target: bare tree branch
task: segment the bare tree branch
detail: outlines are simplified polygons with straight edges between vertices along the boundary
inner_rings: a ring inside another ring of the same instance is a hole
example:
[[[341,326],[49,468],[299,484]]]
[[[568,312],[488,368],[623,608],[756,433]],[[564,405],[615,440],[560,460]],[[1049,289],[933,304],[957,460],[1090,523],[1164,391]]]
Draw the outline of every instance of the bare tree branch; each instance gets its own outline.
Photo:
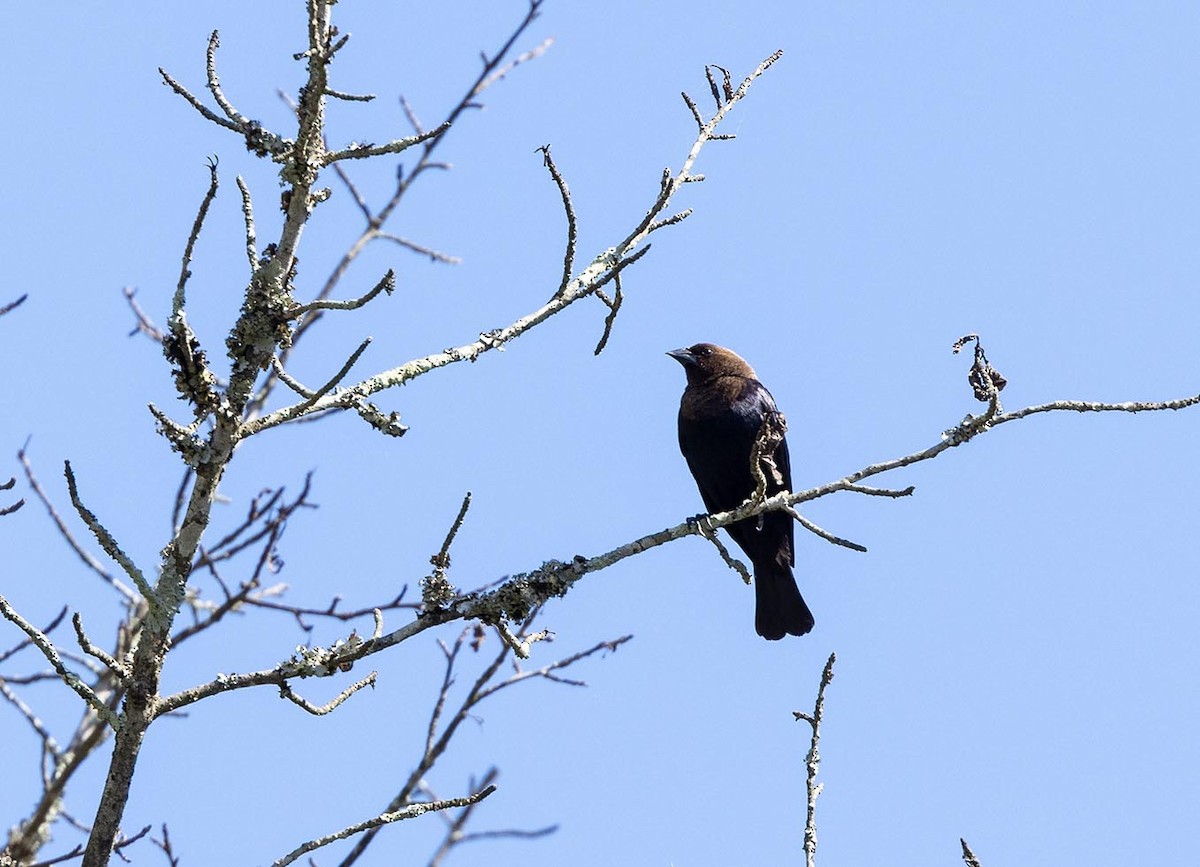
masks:
[[[464,843],[484,840],[507,839],[518,839],[529,840],[544,837],[557,831],[559,826],[554,825],[532,830],[508,829],[474,832],[463,831],[474,812],[475,805],[468,805],[452,818],[442,814],[446,822],[446,833],[444,839],[429,861],[428,867],[439,867],[454,848]],[[478,784],[472,779],[469,788],[477,791],[495,783],[499,776],[497,768],[491,767]],[[428,786],[421,785],[422,793],[436,800]]]
[[[817,838],[815,818],[816,803],[824,785],[816,783],[820,760],[819,750],[820,728],[823,717],[825,692],[833,677],[833,669],[837,654],[831,653],[823,670],[812,715],[798,711],[793,712],[795,719],[808,722],[812,730],[810,748],[806,757],[806,820],[804,836],[804,846],[807,867],[814,867]]]
[[[752,585],[752,577],[744,564],[732,556],[717,534],[716,529],[707,515],[702,515],[689,520],[689,523],[696,523],[700,535],[714,546],[727,566],[738,574],[746,585]]]
[[[395,275],[393,270],[389,269],[385,275],[374,287],[361,297],[347,301],[338,301],[321,299],[302,305],[297,306],[292,312],[292,318],[299,318],[316,310],[353,310],[362,307],[383,292],[391,295],[395,288]]]
[[[117,717],[86,683],[76,673],[65,666],[57,649],[47,636],[26,620],[12,607],[4,597],[0,595],[0,615],[11,622],[23,631],[51,664],[60,679],[78,695],[114,729],[117,725]]]
[[[459,727],[484,700],[502,689],[538,677],[558,682],[579,685],[558,676],[558,672],[581,660],[605,650],[612,650],[629,640],[632,636],[625,636],[610,642],[603,642],[589,649],[549,664],[535,671],[524,672],[518,669],[509,679],[493,682],[504,663],[512,657],[508,642],[502,642],[497,653],[474,680],[455,711],[448,715],[446,710],[462,650],[470,637],[472,647],[478,650],[487,631],[479,625],[461,631],[452,646],[440,642],[446,661],[442,683],[430,717],[423,751],[408,779],[386,807],[388,811],[400,809],[418,792],[424,779],[447,749]],[[339,862],[340,867],[349,867],[359,859],[372,842],[377,831],[372,829],[360,838],[347,856]],[[524,639],[536,613],[525,620],[515,632]]]
[[[400,810],[381,814],[371,819],[351,825],[341,830],[302,844],[287,855],[273,862],[273,867],[281,867],[293,863],[305,854],[330,844],[394,822],[417,817],[429,812],[469,806],[479,802],[490,795],[496,790],[494,786],[490,786],[470,796],[427,803],[412,804]]]
[[[84,845],[78,845],[68,852],[56,857],[46,860],[42,860],[29,865],[29,867],[47,867],[51,865],[63,863],[79,858],[84,853]],[[129,859],[120,854],[122,850],[142,839],[150,830],[150,826],[147,825],[131,837],[123,837],[115,842],[112,851],[128,863]],[[80,828],[86,832],[87,828]]]
[[[246,246],[246,254],[251,274],[257,270],[259,265],[255,224],[252,199],[247,183],[239,174],[235,179],[242,199],[242,207],[245,230]]]
[[[167,860],[169,867],[179,867],[179,858],[175,856],[169,836],[168,826],[164,822],[161,827],[162,835],[162,840],[151,839],[162,851]]]
[[[792,507],[788,505],[783,510],[806,529],[832,544],[862,553],[866,553],[868,549],[860,544],[835,535],[825,530],[809,519],[803,516]]]
[[[25,472],[28,483],[44,506],[62,538],[86,566],[123,596],[128,603],[135,604],[139,601],[138,594],[109,572],[97,558],[83,548],[60,515],[37,479],[27,455],[27,447],[22,447],[17,456]]]
[[[960,838],[963,859],[967,867],[981,867],[981,863],[969,847],[965,840]]]
[[[462,261],[461,257],[450,255],[394,234],[380,231],[375,234],[375,238],[392,242],[398,245],[428,258],[432,261],[448,264],[460,264]]]
[[[673,527],[646,535],[594,557],[577,556],[569,562],[550,560],[539,567],[510,577],[493,590],[468,596],[444,609],[425,613],[420,619],[348,652],[352,658],[367,656],[439,624],[462,618],[494,623],[504,619],[517,623],[548,599],[563,595],[584,575],[606,568],[645,551],[691,535],[703,535],[700,521],[690,520]],[[1046,404],[1001,415],[994,414],[995,403],[980,417],[968,416],[960,425],[945,432],[940,443],[916,453],[870,465],[841,479],[796,493],[783,491],[758,503],[749,501],[735,510],[708,516],[708,521],[714,529],[769,511],[781,509],[843,491],[853,492],[862,479],[931,459],[1002,423],[1013,421],[1031,414],[1058,410],[1144,412],[1180,409],[1200,404],[1200,395],[1188,398],[1154,403],[1147,402],[1108,404],[1069,401]]]
[[[168,86],[177,94],[182,97],[198,111],[203,117],[212,122],[236,132],[241,132],[239,125],[218,115],[213,112],[161,67],[158,70],[164,82]]]
[[[64,464],[64,472],[68,485],[68,489],[71,501],[79,515],[100,544],[102,549],[124,570],[147,601],[152,605],[156,600],[156,595],[143,575],[141,571],[123,551],[109,532],[80,500],[74,475],[68,460]]]
[[[433,160],[433,154],[447,136],[442,135],[424,139],[416,166],[409,172],[398,172],[396,187],[391,199],[373,215],[364,200],[336,161],[332,166],[351,190],[366,219],[366,226],[337,264],[318,293],[316,300],[328,298],[350,266],[370,243],[377,239],[391,240],[440,262],[457,262],[457,259],[383,232],[383,227],[402,201],[413,184],[428,171],[447,168],[446,164]],[[550,40],[506,63],[505,59],[518,41],[538,16],[543,0],[531,0],[526,13],[501,47],[489,57],[485,55],[481,71],[458,102],[446,116],[441,126],[452,128],[463,113],[479,106],[476,98],[518,65],[541,55],[549,46]],[[275,379],[269,376],[246,410],[246,419],[253,419],[262,413],[275,384]],[[291,343],[292,348],[322,316],[324,311],[317,309],[296,324]],[[401,105],[418,136],[427,133],[409,104],[401,96]],[[280,359],[285,365],[291,347],[286,347]]]
[[[346,688],[333,699],[324,705],[317,706],[295,693],[286,681],[280,685],[280,693],[281,697],[288,699],[312,715],[319,716],[329,714],[343,703],[355,693],[368,686],[374,687],[377,679],[377,673],[373,671],[370,675]]]
[[[444,133],[450,126],[451,122],[447,121],[432,130],[401,139],[394,140],[382,145],[352,145],[342,150],[327,153],[324,158],[324,165],[330,165],[336,162],[348,159],[362,159],[390,154],[398,154],[415,145],[421,144]]]
[[[438,553],[429,558],[435,570],[422,580],[422,601],[425,608],[434,610],[443,607],[455,597],[456,592],[447,575],[451,562],[449,552],[453,542],[464,521],[471,502],[471,493],[468,491]]]
[[[18,307],[26,301],[28,297],[28,292],[19,296],[16,300],[0,306],[0,317],[10,312]]]
[[[55,762],[60,756],[61,750],[56,740],[39,717],[20,697],[9,685],[8,679],[0,679],[0,696],[10,703],[26,721],[42,742],[43,753]]]
[[[136,300],[136,290],[130,287],[126,287],[121,291],[135,317],[136,325],[128,334],[131,336],[141,333],[155,342],[161,345],[165,337],[164,332],[158,328]]]
[[[14,513],[24,506],[26,502],[24,498],[20,498],[16,502],[4,507],[0,508],[0,517]],[[0,491],[5,491],[12,490],[15,486],[15,477],[11,477],[6,482],[0,483]]]
[[[76,613],[72,616],[72,621],[80,647],[85,653],[96,658],[116,677],[118,681],[123,683],[128,680],[129,673],[126,667],[106,652],[92,643],[87,636],[83,628],[81,615]]]
[[[483,353],[501,347],[617,277],[624,268],[636,261],[649,249],[649,245],[637,249],[655,228],[656,221],[683,185],[696,179],[691,170],[704,144],[716,137],[715,130],[728,113],[745,94],[755,79],[761,75],[783,54],[776,52],[760,64],[700,130],[680,169],[673,174],[668,170],[664,173],[659,193],[646,215],[621,242],[597,255],[589,265],[557,291],[548,303],[507,326],[482,333],[478,340],[415,360],[376,375],[311,404],[306,402],[282,408],[264,416],[248,420],[243,426],[242,437],[251,436],[263,430],[296,420],[308,414],[355,407],[365,398],[382,390],[396,387],[440,367],[464,361],[474,361]],[[573,255],[570,243],[567,252]]]
[[[568,185],[553,160],[549,143],[538,149],[543,155],[544,164],[558,189],[562,200],[567,222],[567,237],[562,276],[559,286],[555,293],[556,297],[567,290],[573,273],[577,238],[577,220]]]
[[[609,308],[609,312],[605,319],[603,333],[594,350],[594,355],[599,355],[607,345],[617,315],[623,302],[623,294],[620,275],[619,273],[614,276],[615,293],[611,301],[601,288],[597,287],[595,291],[596,296]]]

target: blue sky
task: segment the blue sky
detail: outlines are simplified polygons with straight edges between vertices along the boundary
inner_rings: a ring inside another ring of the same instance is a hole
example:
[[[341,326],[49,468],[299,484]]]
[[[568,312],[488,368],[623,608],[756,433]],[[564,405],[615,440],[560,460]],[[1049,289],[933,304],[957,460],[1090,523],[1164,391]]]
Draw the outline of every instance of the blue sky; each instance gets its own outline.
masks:
[[[736,142],[710,144],[679,204],[696,210],[626,274],[625,304],[606,352],[592,357],[605,310],[583,302],[507,348],[379,397],[412,428],[402,440],[384,440],[353,417],[269,432],[237,453],[215,521],[230,526],[257,490],[313,476],[317,510],[294,519],[280,548],[294,602],[372,604],[423,577],[466,490],[475,501],[455,549],[451,578],[466,588],[577,553],[592,555],[695,514],[701,503],[675,444],[675,412],[684,377],[664,351],[706,339],[735,348],[755,366],[788,417],[796,487],[808,488],[932,444],[976,405],[951,342],[976,331],[1008,382],[1006,409],[1058,399],[1155,400],[1195,394],[1200,253],[1200,11],[1185,3],[809,4],[549,3],[519,47],[556,39],[546,56],[515,71],[451,132],[441,155],[455,168],[425,178],[392,223],[395,232],[463,258],[451,268],[381,245],[358,260],[339,295],[358,294],[395,267],[398,291],[363,313],[329,317],[293,362],[302,380],[322,381],[366,334],[375,340],[359,367],[366,374],[466,341],[542,305],[557,284],[564,234],[560,200],[534,149],[550,142],[580,215],[580,262],[623,238],[653,200],[662,167],[681,163],[695,131],[679,90],[705,99],[704,63],[723,64],[739,78],[778,47],[786,53],[728,119]],[[496,763],[501,789],[477,810],[476,830],[561,824],[547,840],[473,844],[449,864],[501,856],[570,865],[800,863],[807,729],[790,712],[810,707],[827,654],[840,657],[825,709],[819,863],[958,864],[961,835],[986,865],[1171,863],[1194,851],[1199,593],[1195,562],[1198,410],[1135,416],[1043,415],[1010,425],[885,481],[917,492],[900,501],[842,495],[808,505],[809,518],[870,548],[859,555],[798,531],[797,574],[818,622],[811,636],[768,644],[753,634],[753,596],[700,539],[682,540],[587,578],[541,622],[558,636],[534,663],[630,632],[634,641],[573,671],[589,689],[535,682],[496,697],[428,780],[446,798]],[[188,316],[217,357],[246,279],[235,174],[244,174],[255,196],[263,243],[277,225],[275,172],[161,86],[159,65],[200,94],[207,33],[219,28],[224,90],[243,112],[283,130],[289,113],[274,91],[301,82],[302,3],[17,5],[1,65],[8,87],[0,303],[29,292],[27,304],[0,321],[0,478],[16,474],[21,443],[62,508],[61,461],[72,460],[84,499],[145,569],[166,540],[179,467],[145,410],[149,401],[183,415],[157,348],[136,336],[120,290],[130,285],[153,318],[165,321],[187,232],[208,182],[206,157],[219,155],[223,186],[195,255]],[[305,839],[374,814],[407,775],[442,670],[432,634],[369,661],[381,681],[328,718],[312,719],[267,690],[219,697],[152,728],[125,825],[166,824],[184,862],[265,864]],[[379,93],[376,103],[333,108],[331,143],[406,135],[398,94],[430,125],[442,117],[523,13],[523,3],[370,4],[343,0],[335,13],[352,40],[333,68],[335,88]],[[37,503],[0,522],[0,592],[37,623],[69,604],[98,636],[111,629],[119,606],[61,543]],[[275,664],[305,638],[286,619],[255,615],[179,650],[163,675],[169,689]],[[361,224],[333,177],[334,198],[315,215],[301,246],[299,286],[313,293]],[[0,812],[11,825],[29,809],[38,775],[34,735],[7,705],[0,708],[5,773]],[[441,828],[430,817],[391,828],[375,843],[374,861],[423,863]],[[79,712],[64,687],[42,684],[26,695],[63,738]],[[396,163],[350,167],[372,204],[385,200]],[[99,764],[69,791],[68,808],[87,822],[103,775]],[[328,644],[347,630],[322,622],[312,640]],[[303,684],[314,700],[334,695],[341,683]],[[76,842],[64,827],[50,856]]]

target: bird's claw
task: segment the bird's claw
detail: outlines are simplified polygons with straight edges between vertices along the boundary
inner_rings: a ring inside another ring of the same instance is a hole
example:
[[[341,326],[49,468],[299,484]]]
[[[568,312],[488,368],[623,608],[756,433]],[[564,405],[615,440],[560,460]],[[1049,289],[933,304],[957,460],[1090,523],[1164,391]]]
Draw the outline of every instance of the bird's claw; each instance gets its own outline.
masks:
[[[715,533],[715,529],[712,525],[710,517],[707,513],[701,513],[686,519],[687,525],[696,529],[700,534],[706,538],[711,538]]]

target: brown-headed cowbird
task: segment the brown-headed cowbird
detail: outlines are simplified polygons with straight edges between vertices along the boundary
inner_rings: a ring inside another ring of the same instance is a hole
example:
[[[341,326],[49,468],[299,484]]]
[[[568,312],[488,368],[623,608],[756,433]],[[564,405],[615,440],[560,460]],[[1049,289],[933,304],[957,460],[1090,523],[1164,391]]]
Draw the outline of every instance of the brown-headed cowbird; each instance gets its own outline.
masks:
[[[735,509],[754,493],[756,486],[750,463],[752,451],[765,417],[778,412],[774,400],[749,364],[730,350],[712,344],[702,343],[667,353],[683,365],[687,379],[678,417],[678,441],[709,514]],[[756,592],[756,632],[768,640],[781,639],[785,634],[804,635],[812,629],[815,621],[798,589],[791,568],[794,564],[794,520],[783,511],[772,511],[728,525],[726,529],[752,562]],[[765,471],[767,497],[792,487],[787,440],[780,440],[773,456],[778,475]]]

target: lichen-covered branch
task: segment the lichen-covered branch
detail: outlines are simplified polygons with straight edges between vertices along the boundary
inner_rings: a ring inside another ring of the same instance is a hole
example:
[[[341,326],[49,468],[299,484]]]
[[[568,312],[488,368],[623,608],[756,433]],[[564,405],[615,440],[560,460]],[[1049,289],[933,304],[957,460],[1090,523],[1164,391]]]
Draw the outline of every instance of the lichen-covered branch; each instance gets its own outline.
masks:
[[[22,464],[28,484],[46,509],[60,536],[76,554],[86,566],[121,595],[128,604],[136,604],[139,598],[137,593],[109,572],[99,560],[82,546],[61,516],[35,474],[26,449],[22,448],[18,453],[18,460]]]
[[[58,650],[47,636],[19,614],[4,597],[0,595],[0,615],[11,622],[24,632],[52,666],[61,681],[74,691],[98,714],[111,726],[116,728],[118,723],[117,718],[105,704],[78,674],[66,667]]]
[[[599,571],[643,552],[689,536],[706,534],[701,521],[689,520],[672,527],[652,533],[592,557],[577,556],[568,562],[550,560],[531,570],[508,577],[491,591],[468,595],[439,610],[427,610],[415,620],[397,630],[346,650],[340,661],[344,664],[404,641],[432,627],[458,619],[479,620],[485,623],[520,622],[549,599],[563,596],[582,576]],[[714,529],[769,511],[780,510],[836,493],[850,492],[873,496],[909,495],[911,490],[886,493],[859,485],[863,479],[932,459],[998,425],[1030,415],[1048,411],[1145,412],[1182,409],[1200,404],[1200,395],[1171,401],[1112,404],[1071,401],[1054,402],[1002,414],[995,413],[995,401],[982,416],[971,416],[944,433],[940,442],[922,451],[870,465],[837,480],[799,492],[783,492],[757,502],[750,500],[737,509],[708,516],[704,521]],[[831,542],[856,546],[825,533]]]
[[[795,719],[808,722],[811,727],[810,747],[806,757],[806,818],[803,847],[805,852],[806,867],[815,867],[815,854],[818,842],[816,830],[815,813],[817,800],[823,788],[823,784],[817,783],[820,761],[819,747],[826,689],[832,681],[837,654],[831,653],[824,667],[812,714],[798,711],[793,712]]]
[[[86,508],[80,499],[74,474],[69,461],[64,463],[64,472],[68,485],[69,496],[77,512],[94,535],[104,551],[122,568],[145,598],[152,606],[155,600],[155,594],[141,571],[125,553],[113,537],[92,512]]]
[[[327,152],[323,158],[323,165],[330,165],[336,162],[348,159],[364,159],[373,157],[400,153],[416,145],[421,144],[444,133],[450,126],[451,122],[447,121],[433,129],[411,136],[389,142],[382,145],[352,145],[339,151]]]

